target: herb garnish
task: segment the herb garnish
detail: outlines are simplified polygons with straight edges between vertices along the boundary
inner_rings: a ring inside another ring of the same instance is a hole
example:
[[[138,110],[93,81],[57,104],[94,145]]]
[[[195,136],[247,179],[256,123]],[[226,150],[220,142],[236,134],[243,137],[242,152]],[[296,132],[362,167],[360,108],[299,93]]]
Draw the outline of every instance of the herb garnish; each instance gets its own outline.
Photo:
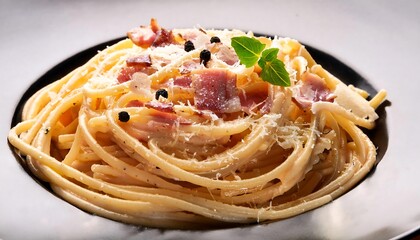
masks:
[[[234,49],[239,58],[240,62],[246,66],[248,68],[252,66],[257,62],[260,57],[261,53],[264,49],[266,45],[257,40],[257,39],[244,36],[240,36],[242,37],[233,37],[231,40],[231,45]]]
[[[290,80],[289,75],[287,71],[283,62],[276,57],[280,49],[274,48],[265,49],[266,45],[257,40],[256,38],[244,36],[239,37],[233,37],[231,40],[231,45],[234,49],[241,63],[245,65],[248,68],[254,65],[258,62],[258,65],[262,68],[261,77],[263,80],[269,82],[274,85],[285,86],[290,86]]]

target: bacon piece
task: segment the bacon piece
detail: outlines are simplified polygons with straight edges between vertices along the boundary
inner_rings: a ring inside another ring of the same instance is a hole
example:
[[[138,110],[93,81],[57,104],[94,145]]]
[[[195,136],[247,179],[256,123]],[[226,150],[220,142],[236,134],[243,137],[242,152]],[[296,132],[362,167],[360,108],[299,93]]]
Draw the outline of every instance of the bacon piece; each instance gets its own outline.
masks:
[[[185,31],[182,34],[182,38],[186,41],[192,41],[196,39],[199,35],[204,34],[197,29],[189,29]]]
[[[243,111],[247,113],[255,112],[257,110],[261,110],[267,103],[270,97],[268,95],[268,86],[269,86],[267,82],[259,81],[261,82],[257,82],[246,84],[245,86],[241,86],[240,90],[239,91],[239,95],[241,106]]]
[[[135,72],[139,71],[140,70],[135,68],[137,67],[125,67],[123,68],[122,68],[117,78],[118,82],[121,83],[125,82],[130,80],[132,76]]]
[[[151,46],[155,40],[157,35],[156,34],[152,29],[150,26],[144,27],[146,26],[142,26],[140,27],[134,28],[130,30],[127,34],[128,36],[134,44],[143,48],[147,48]]]
[[[167,86],[169,94],[168,100],[172,102],[176,102],[183,103],[187,104],[189,102],[193,102],[194,100],[194,90],[192,87],[192,79],[191,75],[182,75],[177,77],[176,77],[171,81],[168,82],[168,86]]]
[[[255,109],[261,109],[261,108],[266,105],[264,103],[269,100],[268,99],[267,95],[267,91],[263,92],[264,91],[256,92],[252,92],[248,93],[240,91],[239,98],[240,98],[241,106],[243,111],[249,113]]]
[[[156,101],[150,101],[152,102],[148,102],[143,106],[154,109],[161,112],[174,113],[173,104],[174,103],[167,103]]]
[[[332,102],[335,96],[331,91],[326,85],[323,79],[322,79],[317,75],[310,73],[305,73],[302,77],[301,84],[296,86],[293,90],[293,99],[297,105],[303,109],[311,107],[313,102],[324,101]]]
[[[182,117],[180,117],[173,113],[164,112],[156,110],[151,113],[150,114],[150,115],[152,118],[150,122],[149,121],[149,125],[158,123],[165,124],[172,127],[178,124],[181,125],[190,125],[193,123],[189,121],[189,120]]]
[[[149,26],[142,26],[135,28],[131,29],[127,34],[134,44],[143,48],[147,48],[151,46],[157,47],[162,46],[168,45],[174,42],[174,37],[172,31],[168,31],[160,27],[155,19],[152,18]]]
[[[165,112],[157,110],[150,113],[151,118],[152,117],[150,122],[148,123],[150,124],[153,122],[158,123],[162,123],[171,126],[173,126],[176,122],[178,118],[175,114]]]
[[[127,107],[146,107],[150,109],[153,109],[160,112],[170,113],[174,113],[173,104],[171,103],[165,103],[156,101],[152,101],[144,103],[138,100],[131,100],[127,105]],[[171,116],[170,118],[172,119],[173,117]]]
[[[156,37],[152,45],[152,46],[156,47],[165,46],[174,43],[174,37],[172,31],[167,31],[167,30],[162,28],[162,29],[156,32]]]
[[[216,43],[212,49],[212,51],[211,52],[215,54],[217,58],[229,65],[233,65],[237,62],[239,61],[238,57],[234,50],[233,50],[227,46],[220,43]]]
[[[141,72],[147,74],[145,75],[150,75],[154,73],[157,70],[152,67],[134,66],[126,66],[128,67],[123,67],[120,71],[120,72],[117,78],[118,82],[121,83],[131,80],[134,73]]]
[[[150,115],[144,116],[149,119],[146,124],[141,124],[135,123],[134,126],[137,130],[134,136],[135,137],[142,141],[147,141],[153,138],[170,138],[172,133],[177,129],[176,125],[191,125],[191,122],[183,118],[178,117],[175,113],[168,113],[154,110],[148,114]]]
[[[150,55],[138,55],[140,56],[131,57],[126,60],[126,65],[128,66],[145,67],[151,66],[152,64],[151,60]]]
[[[192,73],[192,84],[195,91],[194,101],[198,110],[210,110],[217,113],[230,113],[239,111],[241,108],[240,100],[238,96],[238,92],[236,86],[236,75],[226,69],[204,69],[200,70],[197,70]]]
[[[198,69],[202,69],[203,67],[204,66],[200,64],[200,59],[196,58],[198,59],[194,59],[188,60],[183,62],[182,65],[179,69],[180,73],[183,74],[187,74],[194,70]]]
[[[139,121],[135,121],[130,124],[131,128],[125,127],[127,132],[132,136],[136,138],[141,141],[147,141],[153,138],[170,138],[172,133],[177,129],[179,125],[191,125],[192,121],[182,116],[175,114],[172,103],[167,103],[155,101],[145,102],[147,103],[137,100],[131,100],[127,105],[127,107],[144,107],[141,117]]]
[[[190,41],[193,42],[195,49],[207,48],[207,45],[210,44],[210,39],[211,37],[202,29],[188,29],[188,30],[183,32],[182,34],[182,38],[186,41]]]
[[[150,120],[145,125],[139,126],[141,130],[145,130],[148,132],[149,136],[156,136],[160,134],[158,133],[164,133],[163,137],[168,137],[168,131],[170,132],[175,130],[175,126],[179,124],[180,125],[188,125],[192,124],[191,122],[186,119],[177,116],[176,114],[172,113],[165,112],[157,110],[153,110],[149,112],[149,114]]]
[[[155,18],[151,18],[150,27],[151,28],[153,32],[157,33],[161,28],[158,24],[156,19]]]
[[[127,105],[127,107],[143,107],[144,105],[144,103],[138,100],[134,100],[130,101]]]
[[[189,75],[181,75],[183,76],[176,77],[173,82],[174,86],[177,86],[187,88],[191,87],[192,79],[193,78]]]
[[[167,138],[171,137],[171,133],[175,131],[178,125],[190,125],[193,123],[188,120],[184,118],[180,117],[173,113],[164,112],[153,109],[148,109],[142,117],[142,121],[137,121],[132,123],[132,127],[136,130],[127,131],[134,137],[142,141],[147,141],[153,138]]]

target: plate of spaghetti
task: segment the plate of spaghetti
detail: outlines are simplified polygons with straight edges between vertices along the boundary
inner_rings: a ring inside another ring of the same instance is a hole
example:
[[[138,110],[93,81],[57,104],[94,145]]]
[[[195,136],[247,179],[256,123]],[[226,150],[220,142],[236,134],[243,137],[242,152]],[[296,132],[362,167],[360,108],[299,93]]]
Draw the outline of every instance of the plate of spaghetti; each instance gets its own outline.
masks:
[[[351,190],[371,172],[386,150],[384,139],[376,134],[375,126],[378,121],[384,131],[384,118],[376,111],[386,99],[386,90],[376,91],[356,73],[330,56],[288,37],[267,36],[236,30],[221,30],[197,28],[166,30],[152,18],[150,25],[137,27],[129,31],[127,37],[100,45],[101,51],[94,54],[96,48],[85,51],[54,68],[29,89],[18,105],[8,139],[18,158],[31,175],[59,197],[84,211],[109,219],[138,226],[168,229],[223,228],[278,221],[294,217],[328,204]],[[57,78],[56,71],[67,70],[64,76]]]

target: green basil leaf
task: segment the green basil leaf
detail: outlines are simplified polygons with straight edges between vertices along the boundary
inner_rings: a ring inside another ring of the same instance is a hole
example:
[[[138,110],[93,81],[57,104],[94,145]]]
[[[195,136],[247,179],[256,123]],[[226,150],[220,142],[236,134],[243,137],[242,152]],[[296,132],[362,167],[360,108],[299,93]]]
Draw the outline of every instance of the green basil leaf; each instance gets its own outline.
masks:
[[[267,62],[274,61],[272,60],[277,59],[277,57],[279,50],[278,48],[269,48],[271,49],[267,49],[262,52],[261,59],[262,59]],[[261,65],[260,67],[262,67]]]
[[[267,49],[262,52],[262,55],[258,62],[258,64],[262,69],[261,75],[260,75],[263,80],[269,82],[274,85],[283,86],[285,87],[290,86],[290,80],[289,75],[287,71],[283,62],[276,58],[279,50],[278,48],[270,48],[272,49]]]
[[[241,37],[233,37],[231,40],[231,45],[234,49],[239,59],[241,64],[243,64],[248,68],[252,66],[257,62],[260,57],[261,53],[264,49],[265,48],[265,44],[261,43],[261,42],[254,38],[243,36],[239,36]]]

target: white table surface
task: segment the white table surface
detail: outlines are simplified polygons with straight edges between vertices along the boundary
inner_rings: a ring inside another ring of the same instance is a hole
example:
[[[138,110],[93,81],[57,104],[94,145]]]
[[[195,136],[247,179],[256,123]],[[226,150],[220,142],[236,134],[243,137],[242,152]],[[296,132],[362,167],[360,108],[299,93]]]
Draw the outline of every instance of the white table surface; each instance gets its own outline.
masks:
[[[195,1],[191,0],[163,1],[107,1],[0,0],[0,70],[1,86],[0,103],[3,110],[0,131],[3,140],[0,144],[0,239],[216,239],[387,239],[401,236],[420,227],[420,157],[418,153],[420,146],[420,113],[418,106],[420,87],[419,73],[420,67],[420,1],[279,1],[269,0],[239,1],[219,0]],[[12,155],[6,139],[16,105],[24,92],[40,76],[59,62],[89,47],[124,35],[127,30],[138,25],[147,24],[152,16],[157,18],[160,24],[168,29],[201,26],[205,28],[236,28],[274,35],[289,36],[331,54],[354,69],[364,77],[377,89],[383,88],[388,90],[391,106],[386,108],[389,139],[387,151],[373,174],[351,191],[326,206],[290,219],[274,223],[219,230],[191,231],[148,229],[122,224],[86,213],[56,197],[36,183],[23,169]]]

